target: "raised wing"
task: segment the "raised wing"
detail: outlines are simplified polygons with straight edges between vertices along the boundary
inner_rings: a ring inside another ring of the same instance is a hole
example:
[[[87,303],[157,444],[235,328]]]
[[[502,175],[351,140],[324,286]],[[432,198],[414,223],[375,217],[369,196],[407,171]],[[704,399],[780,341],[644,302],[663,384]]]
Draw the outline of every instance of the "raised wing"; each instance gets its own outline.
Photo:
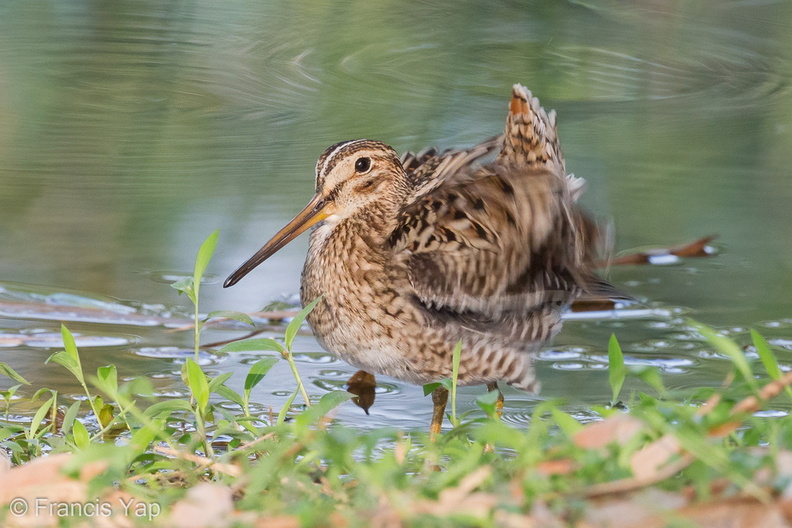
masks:
[[[549,303],[562,305],[585,291],[600,291],[606,283],[596,278],[591,270],[597,236],[597,228],[574,203],[581,190],[580,180],[566,176],[557,138],[554,113],[547,114],[522,86],[515,85],[504,135],[472,149],[441,154],[432,151],[404,157],[406,169],[417,184],[413,199],[404,209],[390,238],[393,250],[406,265],[416,295],[428,307],[463,312],[474,312],[486,317],[497,317],[507,311],[529,311]],[[499,145],[503,145],[494,163],[476,167],[473,163]]]

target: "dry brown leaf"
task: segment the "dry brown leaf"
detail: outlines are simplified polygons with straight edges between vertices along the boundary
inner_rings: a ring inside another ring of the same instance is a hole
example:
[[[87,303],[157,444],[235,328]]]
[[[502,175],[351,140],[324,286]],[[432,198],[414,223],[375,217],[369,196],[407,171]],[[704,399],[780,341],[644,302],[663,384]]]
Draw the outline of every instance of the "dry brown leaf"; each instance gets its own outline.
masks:
[[[267,516],[256,519],[255,526],[261,528],[300,528],[302,525],[299,518],[295,516],[288,516],[285,515],[281,516]]]
[[[650,487],[630,496],[591,503],[585,512],[584,519],[587,524],[593,527],[624,528],[640,527],[658,516],[662,517],[665,513],[681,508],[687,504],[687,500],[680,494],[662,491]]]
[[[750,497],[737,497],[722,500],[688,506],[676,511],[677,516],[691,521],[702,528],[718,528],[722,527],[735,528],[787,528],[791,526],[780,508],[776,505],[769,505]],[[658,519],[656,523],[643,524],[638,528],[662,528],[667,526],[668,517],[663,520]]]
[[[7,452],[3,449],[4,450],[0,450],[0,476],[8,471],[10,471],[12,467],[12,463],[10,458]]]
[[[540,500],[534,502],[529,516],[534,524],[532,524],[538,528],[564,528],[569,525],[561,519],[554,513],[550,509],[547,504]]]
[[[77,479],[73,479],[61,472],[63,467],[69,462],[73,455],[68,452],[36,459],[29,463],[15,467],[6,472],[0,474],[0,505],[7,504],[16,497],[46,497],[53,500],[66,501],[86,501],[85,493],[88,481],[106,470],[108,463],[104,461],[97,461],[89,463],[83,466]]]
[[[537,466],[537,470],[540,474],[548,476],[553,475],[567,475],[579,468],[579,464],[573,460],[569,459],[560,459],[558,460],[551,460],[540,462]]]
[[[635,477],[640,480],[651,479],[658,473],[660,469],[668,463],[670,459],[681,453],[682,448],[676,437],[666,434],[666,435],[642,448],[633,455],[631,459],[631,468]]]
[[[631,439],[643,429],[643,423],[639,420],[628,415],[619,413],[613,415],[602,421],[593,423],[585,427],[575,434],[572,439],[573,443],[579,447],[586,449],[598,449],[606,447],[611,443],[623,444],[627,442]]]
[[[445,516],[455,513],[463,513],[478,517],[488,516],[497,504],[498,500],[494,494],[473,491],[491,475],[492,469],[488,466],[482,466],[477,469],[462,479],[458,486],[441,491],[436,501],[423,500],[417,501],[412,509],[414,513],[441,516]]]
[[[175,528],[201,528],[205,527],[220,528],[228,526],[232,523],[233,503],[232,492],[229,487],[214,483],[201,483],[190,489],[185,497],[173,506],[168,521],[165,525]]]
[[[203,468],[207,468],[227,474],[234,477],[241,476],[241,470],[238,465],[226,464],[217,462],[213,459],[185,452],[172,449],[165,446],[155,446],[154,451],[159,454],[166,456],[184,459],[194,463]]]
[[[97,500],[86,496],[89,481],[106,470],[108,464],[103,461],[94,461],[83,466],[77,479],[73,479],[62,472],[64,466],[72,459],[73,455],[68,453],[37,458],[29,463],[12,468],[0,475],[0,506],[9,505],[9,514],[6,519],[6,526],[11,527],[44,526],[55,526],[59,524],[59,519],[65,516],[63,508],[68,508],[70,503],[82,504],[91,503],[90,508]]]

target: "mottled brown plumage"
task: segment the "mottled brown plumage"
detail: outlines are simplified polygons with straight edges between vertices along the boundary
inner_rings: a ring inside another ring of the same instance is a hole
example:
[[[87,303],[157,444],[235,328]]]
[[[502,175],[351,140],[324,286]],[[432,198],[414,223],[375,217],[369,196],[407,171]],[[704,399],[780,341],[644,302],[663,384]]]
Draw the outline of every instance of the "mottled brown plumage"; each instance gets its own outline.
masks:
[[[230,286],[308,227],[315,225],[302,277],[301,297],[304,304],[323,296],[307,319],[322,346],[358,368],[421,384],[450,376],[452,350],[460,339],[463,345],[459,380],[461,384],[505,382],[525,390],[536,388],[530,354],[559,331],[562,311],[582,294],[609,292],[609,286],[592,272],[599,239],[597,229],[575,203],[582,190],[582,180],[567,175],[558,142],[554,112],[546,113],[526,88],[515,84],[504,134],[466,150],[428,151],[401,156],[384,143],[365,139],[333,144],[320,158],[316,168],[316,195],[305,209],[225,282]]]

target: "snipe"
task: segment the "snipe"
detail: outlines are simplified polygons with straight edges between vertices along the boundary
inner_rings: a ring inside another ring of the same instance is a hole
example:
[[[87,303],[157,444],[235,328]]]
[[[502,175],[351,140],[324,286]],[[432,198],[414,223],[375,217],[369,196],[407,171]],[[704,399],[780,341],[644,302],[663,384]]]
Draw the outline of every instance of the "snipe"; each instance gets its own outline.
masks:
[[[536,389],[531,354],[560,330],[562,310],[583,294],[609,295],[612,288],[594,274],[594,262],[600,240],[596,226],[576,204],[584,181],[567,174],[559,146],[554,112],[547,113],[525,87],[514,85],[504,134],[468,149],[399,154],[382,142],[364,139],[340,142],[325,150],[316,164],[316,194],[301,212],[226,280],[224,287],[230,287],[306,229],[315,225],[302,275],[301,299],[304,304],[323,296],[307,319],[321,345],[347,362],[370,373],[379,373],[419,385],[451,376],[452,352],[458,340],[463,342],[459,384],[485,384],[495,390],[498,380],[527,391]],[[440,431],[445,403],[442,393],[436,393],[432,432]]]

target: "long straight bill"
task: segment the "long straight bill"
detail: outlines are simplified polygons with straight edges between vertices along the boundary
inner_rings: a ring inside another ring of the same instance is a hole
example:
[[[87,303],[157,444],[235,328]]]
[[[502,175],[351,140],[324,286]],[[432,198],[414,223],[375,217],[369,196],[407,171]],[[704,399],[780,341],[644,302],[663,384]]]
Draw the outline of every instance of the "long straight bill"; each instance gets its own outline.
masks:
[[[226,279],[223,286],[229,287],[235,284],[256,267],[282,248],[303,232],[332,214],[332,205],[317,194],[298,215],[279,231],[257,252]]]

